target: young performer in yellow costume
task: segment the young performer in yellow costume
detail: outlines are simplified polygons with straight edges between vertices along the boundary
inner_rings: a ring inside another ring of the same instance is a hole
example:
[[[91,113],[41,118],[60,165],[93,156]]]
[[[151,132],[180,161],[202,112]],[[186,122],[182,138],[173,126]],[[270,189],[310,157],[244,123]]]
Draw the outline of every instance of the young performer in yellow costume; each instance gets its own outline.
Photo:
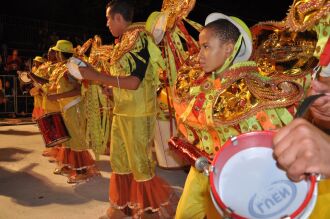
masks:
[[[32,96],[34,96],[34,108],[32,114],[32,119],[35,120],[37,119],[44,114],[44,113],[42,109],[42,96],[40,90],[41,89],[37,86],[36,86],[30,90],[31,97]],[[47,65],[45,65],[46,61],[40,56],[36,56],[33,60],[32,74],[33,73],[41,78],[44,73],[41,72],[47,72]]]
[[[72,43],[66,40],[59,40],[56,45],[51,49],[57,51],[57,56],[59,63],[54,70],[52,74],[54,81],[50,90],[56,90],[55,94],[48,95],[47,98],[52,101],[57,100],[59,103],[63,118],[67,129],[71,138],[68,142],[63,143],[64,147],[62,156],[68,158],[68,167],[72,170],[67,183],[76,183],[86,179],[95,174],[95,163],[91,155],[88,150],[88,146],[85,135],[86,123],[83,100],[80,95],[81,91],[80,84],[68,74],[68,70],[65,64],[68,58],[72,56],[73,52],[73,48]],[[70,150],[65,149],[70,147]],[[61,155],[61,149],[59,153]]]
[[[170,189],[160,178],[155,176],[155,166],[152,156],[151,146],[152,146],[155,127],[156,111],[156,90],[158,83],[158,72],[164,65],[161,53],[151,38],[145,30],[144,24],[140,23],[132,23],[134,5],[132,1],[126,0],[115,0],[110,2],[106,8],[107,25],[114,37],[119,37],[119,41],[114,47],[112,53],[110,67],[109,71],[110,75],[105,74],[101,74],[91,67],[79,67],[83,78],[94,81],[98,81],[103,84],[112,86],[114,100],[113,119],[111,132],[110,159],[111,165],[113,172],[110,179],[109,197],[110,203],[110,207],[107,213],[107,218],[120,218],[125,216],[119,210],[127,208],[133,210],[133,218],[139,218],[148,211],[156,218],[160,217],[164,218],[173,216],[174,212],[169,212]],[[167,207],[167,211],[161,210],[162,206]]]
[[[188,141],[194,144],[200,149],[205,151],[211,156],[215,154],[228,138],[247,132],[259,130],[273,130],[289,123],[293,118],[292,114],[285,108],[300,100],[303,95],[303,88],[298,84],[285,78],[279,79],[264,76],[259,73],[256,63],[248,60],[252,51],[251,33],[243,21],[235,17],[229,17],[220,13],[213,13],[206,18],[206,25],[199,35],[200,52],[198,58],[198,64],[182,68],[179,72],[175,86],[174,105],[180,131]],[[175,219],[200,218],[221,218],[214,208],[210,195],[208,178],[191,166],[177,210]]]

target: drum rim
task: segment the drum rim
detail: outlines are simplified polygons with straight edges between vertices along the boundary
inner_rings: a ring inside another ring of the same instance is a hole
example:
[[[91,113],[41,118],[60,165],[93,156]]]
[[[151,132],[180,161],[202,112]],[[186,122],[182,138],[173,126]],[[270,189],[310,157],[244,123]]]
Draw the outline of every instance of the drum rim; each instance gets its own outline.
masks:
[[[223,211],[224,214],[227,215],[232,218],[239,219],[244,219],[246,218],[242,216],[238,214],[237,214],[224,203],[217,192],[214,181],[214,173],[215,172],[211,171],[210,176],[210,182],[211,192],[216,202],[216,203],[213,204],[218,204]],[[300,205],[291,215],[288,216],[291,218],[295,218],[300,215],[312,200],[317,181],[315,175],[311,175],[308,177],[310,182],[310,187],[303,202]],[[244,133],[237,136],[235,137],[238,138],[243,138],[257,135],[264,134],[268,136],[272,136],[276,133],[273,131],[253,131],[255,132]],[[225,148],[226,148],[232,145],[231,139],[228,139],[218,152],[212,162],[212,166],[214,167],[215,163],[218,159],[220,155],[221,152],[225,150]]]
[[[62,115],[62,112],[58,111],[59,112],[53,112],[47,113],[39,117],[36,121],[42,120],[41,119],[46,117],[50,115],[53,115],[58,114]]]
[[[61,138],[60,138],[53,141],[47,144],[46,145],[47,148],[53,147],[57,145],[58,144],[64,143],[65,142],[69,140],[70,140],[71,137],[70,136],[66,136]]]

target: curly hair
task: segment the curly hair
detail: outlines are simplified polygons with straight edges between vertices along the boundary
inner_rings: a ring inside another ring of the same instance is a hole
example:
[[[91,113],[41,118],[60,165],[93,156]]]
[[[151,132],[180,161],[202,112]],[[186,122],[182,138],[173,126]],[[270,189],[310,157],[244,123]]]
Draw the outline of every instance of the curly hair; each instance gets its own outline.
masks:
[[[240,36],[240,32],[238,28],[233,24],[229,21],[225,19],[220,19],[216,20],[207,24],[204,28],[204,29],[208,29],[212,30],[217,37],[223,42],[227,42],[229,41],[233,43],[235,43],[239,37]]]

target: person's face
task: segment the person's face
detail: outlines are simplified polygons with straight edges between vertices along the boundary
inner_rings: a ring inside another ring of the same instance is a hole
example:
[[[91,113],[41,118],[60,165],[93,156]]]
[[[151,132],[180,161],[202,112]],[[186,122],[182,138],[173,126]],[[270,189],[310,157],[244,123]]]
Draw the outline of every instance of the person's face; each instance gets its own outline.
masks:
[[[199,37],[200,52],[199,53],[198,58],[200,65],[203,69],[206,72],[210,72],[214,71],[218,69],[223,65],[226,60],[230,55],[232,51],[234,46],[233,43],[227,42],[225,43],[217,37],[213,30],[208,28],[205,28],[200,32]]]
[[[51,48],[48,52],[48,60],[51,62],[56,62],[57,61],[56,56],[56,52],[53,50]]]
[[[33,61],[33,66],[38,67],[43,63],[37,61]]]
[[[110,12],[111,8],[109,7],[107,7],[106,12],[107,24],[107,28],[108,26],[109,30],[114,37],[118,37],[122,35],[123,31],[123,17],[119,14],[118,13],[111,16]]]
[[[56,52],[56,59],[61,62],[62,61],[66,60],[65,59],[61,52],[57,51]]]
[[[15,59],[18,55],[18,51],[17,50],[13,50],[13,57],[15,57]]]

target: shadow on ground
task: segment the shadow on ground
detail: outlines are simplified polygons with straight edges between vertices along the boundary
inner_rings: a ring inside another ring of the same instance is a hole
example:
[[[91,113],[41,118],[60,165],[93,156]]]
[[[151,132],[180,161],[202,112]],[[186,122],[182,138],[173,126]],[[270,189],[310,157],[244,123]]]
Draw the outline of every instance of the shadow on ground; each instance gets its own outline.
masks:
[[[107,202],[109,201],[108,195],[109,189],[109,178],[105,178],[100,176],[99,177],[95,177],[89,180],[88,182],[76,185],[74,191],[81,196],[87,199],[98,200],[98,201]]]
[[[47,178],[33,171],[33,168],[39,164],[33,163],[17,171],[13,171],[0,167],[0,195],[10,197],[18,204],[25,206],[40,206],[52,204],[75,205],[85,203],[95,199],[96,200],[107,201],[108,185],[109,180],[101,177],[96,177],[91,181],[77,186],[73,191],[71,187],[64,187],[54,184]],[[91,190],[90,186],[95,187]],[[64,177],[62,176],[53,176],[56,177]]]
[[[33,152],[33,150],[28,150],[16,148],[0,148],[0,161],[9,162],[13,162],[18,161],[24,159],[24,156],[28,154]]]
[[[9,130],[1,131],[0,130],[0,134],[7,135],[25,136],[40,135],[40,132],[23,131],[16,130],[10,129]]]
[[[110,161],[108,160],[97,160],[99,161],[95,161],[96,165],[100,171],[107,172],[112,172],[111,166],[110,165]]]

